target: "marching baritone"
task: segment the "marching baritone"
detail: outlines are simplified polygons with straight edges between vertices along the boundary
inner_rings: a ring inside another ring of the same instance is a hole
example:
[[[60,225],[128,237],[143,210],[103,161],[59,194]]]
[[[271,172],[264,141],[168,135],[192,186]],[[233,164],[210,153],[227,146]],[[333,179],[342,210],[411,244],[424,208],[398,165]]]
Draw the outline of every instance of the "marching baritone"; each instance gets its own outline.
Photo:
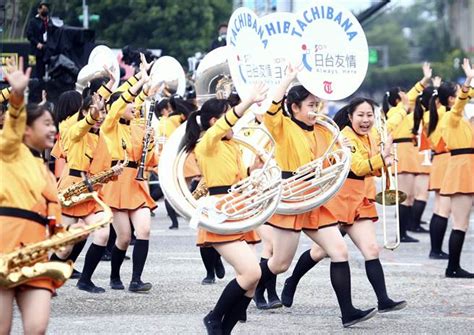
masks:
[[[191,114],[187,121],[186,134],[182,141],[181,145],[189,153],[194,151],[203,178],[209,190],[209,195],[218,197],[226,193],[232,185],[247,177],[247,172],[244,166],[239,144],[232,140],[233,135],[232,128],[237,121],[252,104],[263,101],[266,95],[266,89],[260,84],[254,88],[250,97],[233,108],[229,108],[227,101],[213,98],[205,102],[200,110]],[[212,311],[205,316],[204,321],[208,334],[230,334],[233,328],[241,316],[245,313],[252,298],[261,273],[254,252],[248,244],[259,239],[255,231],[237,234],[222,235],[199,228],[197,242],[198,246],[212,246],[234,268],[237,275],[225,288]],[[258,164],[254,164],[249,170],[256,168]],[[196,118],[200,117],[200,125]],[[202,131],[204,133],[199,141]]]

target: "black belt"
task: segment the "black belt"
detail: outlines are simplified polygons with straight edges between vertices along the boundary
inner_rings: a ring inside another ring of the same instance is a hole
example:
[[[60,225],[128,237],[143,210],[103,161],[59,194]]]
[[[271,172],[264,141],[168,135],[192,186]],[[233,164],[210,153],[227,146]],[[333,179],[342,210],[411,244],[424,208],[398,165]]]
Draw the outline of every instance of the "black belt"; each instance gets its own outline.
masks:
[[[120,118],[119,121],[120,124],[123,124],[128,126],[129,124],[130,126],[130,121],[128,120],[126,120],[122,118]]]
[[[405,143],[410,142],[408,143],[413,143],[413,139],[411,138],[397,138],[399,139],[395,139],[394,138],[393,143]]]
[[[456,149],[450,150],[451,156],[467,154],[474,154],[474,148],[462,148],[460,149]]]
[[[435,152],[434,151],[433,156],[445,154],[449,154],[449,152],[441,152],[437,153]]]
[[[126,167],[135,169],[138,168],[139,164],[138,162],[133,161],[129,161]],[[113,160],[111,163],[111,167],[115,166],[115,165],[120,162],[117,160]]]
[[[81,173],[85,173],[87,172],[75,169],[70,169],[69,171],[69,175],[72,176],[78,177],[82,177]]]
[[[364,180],[365,178],[365,176],[358,176],[354,173],[351,171],[350,171],[347,178],[351,179],[360,180]]]
[[[290,171],[282,171],[282,179],[288,179],[292,177],[293,175],[294,177],[294,172]]]
[[[230,189],[231,189],[231,185],[225,185],[227,186],[222,186],[210,187],[208,188],[209,194],[210,195],[212,196],[213,195],[227,194]]]
[[[45,217],[35,212],[30,211],[22,209],[10,207],[0,207],[0,216],[6,216],[19,218],[24,219],[38,223],[45,226],[48,226],[49,222],[49,220]]]

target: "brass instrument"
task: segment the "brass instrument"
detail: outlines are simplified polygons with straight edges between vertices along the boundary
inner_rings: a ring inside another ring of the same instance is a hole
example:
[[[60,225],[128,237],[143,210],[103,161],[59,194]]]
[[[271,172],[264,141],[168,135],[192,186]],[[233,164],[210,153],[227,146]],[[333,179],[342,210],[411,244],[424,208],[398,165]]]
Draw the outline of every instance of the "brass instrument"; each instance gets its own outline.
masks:
[[[179,62],[174,58],[170,56],[163,56],[156,60],[151,69],[150,76],[150,80],[152,83],[163,82],[164,85],[163,90],[160,94],[161,96],[166,97],[176,94],[183,96],[185,92],[186,88],[186,77],[183,69]]]
[[[145,180],[144,176],[145,166],[148,149],[150,142],[151,138],[151,134],[148,132],[148,128],[151,127],[151,124],[153,116],[153,112],[151,111],[150,104],[148,101],[147,104],[148,108],[146,108],[148,114],[147,115],[147,120],[145,126],[145,131],[146,133],[143,139],[143,146],[139,165],[137,173],[136,180],[141,181]]]
[[[47,277],[59,281],[65,281],[71,276],[73,268],[71,262],[41,262],[46,259],[49,253],[63,249],[65,246],[76,243],[85,238],[89,234],[94,231],[104,227],[112,221],[112,210],[98,196],[96,192],[92,190],[92,186],[89,183],[88,187],[89,193],[84,193],[74,197],[74,201],[81,202],[90,199],[94,199],[104,209],[104,217],[100,221],[82,228],[72,228],[67,231],[54,234],[48,239],[30,244],[5,254],[0,255],[0,288],[7,289],[13,288],[22,284],[34,278]]]
[[[375,198],[376,202],[382,205],[382,219],[384,243],[384,248],[391,250],[396,249],[400,243],[400,233],[399,210],[399,204],[405,201],[407,197],[406,193],[398,190],[398,174],[397,151],[396,142],[393,146],[394,161],[393,165],[394,169],[394,175],[392,177],[391,168],[385,166],[382,170],[382,191],[377,194]],[[388,240],[386,217],[386,206],[392,206],[395,205],[396,223],[396,238],[394,243],[392,245]],[[375,112],[375,125],[380,137],[380,151],[383,152],[385,143],[386,143],[388,136],[385,120],[379,108]]]
[[[163,149],[158,169],[160,182],[163,192],[170,203],[177,212],[184,217],[191,219],[191,225],[198,225],[212,232],[220,234],[233,234],[248,231],[254,229],[267,220],[275,211],[280,200],[281,188],[281,171],[276,165],[273,159],[274,143],[267,131],[272,150],[266,151],[255,147],[244,138],[239,137],[237,132],[233,140],[248,149],[252,150],[256,156],[260,157],[264,163],[263,168],[253,171],[251,175],[231,187],[228,194],[218,197],[204,197],[197,200],[189,190],[183,172],[187,154],[184,150],[179,150],[179,146],[184,135],[186,127],[185,122],[171,135]],[[208,193],[202,182],[194,194],[197,198]],[[251,128],[255,131],[266,131],[259,127],[242,127],[243,130]]]
[[[79,201],[81,198],[82,194],[88,192],[88,186],[85,180],[74,184],[58,192],[58,197],[60,201],[62,207],[70,207],[84,200]],[[93,188],[98,185],[104,184],[108,182],[114,177],[116,166],[120,166],[122,168],[127,166],[129,161],[128,156],[126,149],[126,145],[124,140],[122,140],[122,148],[124,149],[124,153],[125,157],[124,161],[109,169],[92,176],[88,179]]]
[[[307,212],[316,207],[320,206],[332,198],[340,189],[343,185],[350,170],[351,156],[349,149],[342,145],[339,128],[332,119],[322,113],[311,113],[316,117],[315,124],[321,125],[333,133],[333,139],[326,151],[322,156],[298,168],[291,177],[282,181],[282,198],[277,210],[277,214],[290,215]],[[334,149],[335,143],[339,143],[340,149]]]
[[[94,48],[89,56],[88,60],[88,64],[83,67],[80,71],[77,78],[76,83],[76,90],[81,93],[91,80],[101,77],[108,76],[104,69],[104,65],[108,68],[112,70],[114,75],[115,81],[113,88],[114,91],[118,86],[120,79],[120,69],[119,64],[117,59],[114,55],[111,49],[104,45],[99,45]]]

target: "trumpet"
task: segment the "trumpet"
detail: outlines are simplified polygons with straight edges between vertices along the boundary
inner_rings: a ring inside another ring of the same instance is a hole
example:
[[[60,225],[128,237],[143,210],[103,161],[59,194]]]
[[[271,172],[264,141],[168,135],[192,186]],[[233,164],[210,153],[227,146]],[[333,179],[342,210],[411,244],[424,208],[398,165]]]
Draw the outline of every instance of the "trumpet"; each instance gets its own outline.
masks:
[[[385,166],[382,170],[382,191],[377,194],[375,198],[376,202],[382,205],[382,222],[383,228],[384,248],[391,250],[395,249],[399,246],[400,242],[399,204],[405,201],[407,197],[406,193],[398,190],[398,173],[397,152],[397,148],[396,144],[393,144],[393,154],[394,158],[393,160],[394,174],[391,173],[391,168]],[[388,240],[386,216],[386,206],[392,206],[395,205],[396,219],[396,235],[395,242],[391,243]],[[383,151],[388,136],[384,117],[381,114],[380,110],[376,110],[375,115],[375,125],[380,137],[380,150]]]

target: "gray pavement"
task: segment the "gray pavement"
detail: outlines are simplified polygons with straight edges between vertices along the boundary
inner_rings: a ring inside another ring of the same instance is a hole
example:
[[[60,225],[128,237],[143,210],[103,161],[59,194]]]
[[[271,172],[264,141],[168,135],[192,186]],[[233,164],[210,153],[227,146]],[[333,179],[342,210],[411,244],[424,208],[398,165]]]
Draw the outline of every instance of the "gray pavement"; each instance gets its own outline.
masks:
[[[68,281],[53,300],[52,313],[48,330],[49,334],[205,334],[202,318],[213,306],[228,281],[233,278],[233,270],[226,264],[226,277],[210,287],[199,284],[205,273],[198,250],[195,246],[195,232],[180,218],[180,230],[168,230],[169,220],[165,215],[164,205],[160,202],[153,221],[150,251],[144,273],[143,280],[153,282],[153,290],[146,294],[134,294],[127,291],[113,291],[108,288],[109,262],[101,262],[94,277],[95,283],[107,289],[106,293],[94,295],[75,289],[75,280]],[[235,334],[328,334],[332,333],[375,334],[474,334],[474,280],[447,279],[443,276],[447,261],[436,261],[428,259],[429,245],[429,234],[411,234],[421,239],[421,243],[403,244],[395,251],[383,250],[381,254],[389,294],[394,299],[406,299],[409,307],[401,311],[377,315],[372,319],[350,329],[342,328],[336,298],[329,281],[329,260],[323,260],[302,279],[293,307],[267,311],[257,310],[252,302],[248,311],[248,323],[236,325]],[[363,258],[348,238],[354,305],[360,308],[376,307],[376,298],[366,277]],[[473,215],[471,215],[471,226],[466,239],[461,261],[464,268],[474,272],[474,250]],[[122,280],[127,284],[131,274],[131,261],[125,261],[122,270]],[[13,334],[21,333],[21,321],[17,309],[14,318]],[[310,247],[311,242],[302,236],[297,256]],[[282,285],[288,274],[278,276],[278,291],[281,292]],[[432,211],[428,207],[423,218],[428,221]],[[80,271],[84,258],[82,254],[76,266]],[[444,245],[446,252],[450,229],[449,226]],[[381,224],[378,224],[379,240],[382,244]],[[393,215],[389,214],[389,225],[394,223]]]

